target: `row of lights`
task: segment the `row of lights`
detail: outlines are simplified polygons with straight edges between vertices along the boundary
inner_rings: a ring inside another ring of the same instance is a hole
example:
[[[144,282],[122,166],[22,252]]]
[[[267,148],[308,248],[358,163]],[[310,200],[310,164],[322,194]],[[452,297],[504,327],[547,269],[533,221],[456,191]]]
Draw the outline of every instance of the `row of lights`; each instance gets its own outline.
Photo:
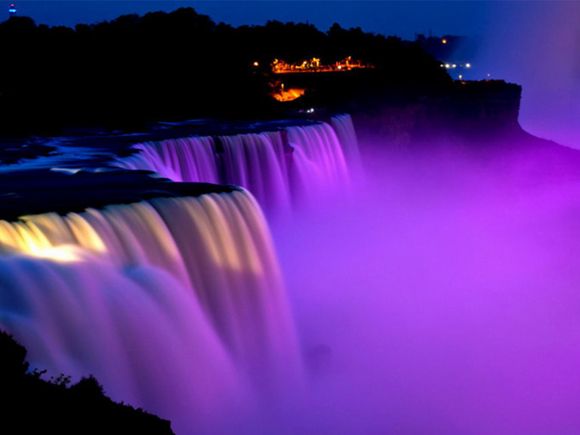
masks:
[[[447,64],[442,64],[441,67],[443,67],[447,69],[454,69],[458,67],[458,66],[459,65],[455,64],[445,63]],[[466,65],[461,65],[460,63],[459,67],[470,68],[473,66],[469,63],[464,64]]]

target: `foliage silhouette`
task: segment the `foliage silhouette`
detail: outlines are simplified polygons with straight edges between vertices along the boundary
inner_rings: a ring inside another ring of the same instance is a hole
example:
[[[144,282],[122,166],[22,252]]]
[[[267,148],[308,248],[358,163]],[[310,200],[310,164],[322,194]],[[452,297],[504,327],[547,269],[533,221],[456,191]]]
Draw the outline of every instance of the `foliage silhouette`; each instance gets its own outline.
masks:
[[[378,66],[372,76],[361,78],[359,82],[400,87],[410,83],[420,88],[422,83],[445,85],[450,80],[436,60],[415,44],[364,32],[360,29],[343,29],[337,23],[325,34],[310,24],[269,21],[265,26],[242,26],[235,28],[224,23],[216,24],[208,16],[199,14],[191,8],[182,8],[170,13],[156,12],[143,15],[124,15],[113,20],[92,25],[79,24],[75,28],[38,26],[28,17],[13,17],[0,24],[0,38],[8,43],[3,49],[4,65],[0,72],[0,134],[59,133],[62,127],[77,126],[139,127],[150,121],[208,117],[253,117],[276,116],[286,108],[267,96],[270,90],[267,66],[274,58],[295,61],[315,56],[328,63],[351,55]],[[261,64],[261,70],[252,66],[256,60]]]
[[[5,332],[0,331],[0,431],[3,435],[53,433],[61,435],[96,434],[123,435],[134,433],[156,435],[173,435],[168,421],[162,420],[139,409],[116,403],[104,395],[103,388],[94,377],[83,378],[77,383],[69,387],[70,377],[61,375],[48,381],[42,379],[43,371],[28,372],[29,365],[26,359],[26,349]]]

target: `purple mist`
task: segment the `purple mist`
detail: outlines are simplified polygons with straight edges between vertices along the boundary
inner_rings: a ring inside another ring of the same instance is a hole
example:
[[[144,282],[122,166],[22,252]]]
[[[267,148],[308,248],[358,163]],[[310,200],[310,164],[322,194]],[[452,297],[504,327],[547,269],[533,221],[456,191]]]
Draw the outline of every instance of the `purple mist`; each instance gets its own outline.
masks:
[[[39,256],[59,250],[63,264],[40,259],[15,259],[4,263],[3,325],[33,349],[33,362],[78,376],[95,372],[113,398],[126,399],[172,420],[177,433],[382,434],[576,434],[579,424],[580,328],[578,278],[579,182],[555,183],[537,177],[536,184],[522,183],[522,175],[535,159],[514,146],[509,169],[474,162],[465,153],[435,150],[406,154],[385,152],[386,143],[362,141],[364,176],[350,181],[332,144],[339,138],[354,140],[348,118],[342,118],[335,133],[324,123],[290,135],[290,144],[305,146],[302,155],[311,167],[303,189],[329,179],[354,193],[346,198],[330,198],[316,189],[321,204],[297,207],[291,219],[270,219],[276,254],[256,202],[241,192],[189,200],[167,199],[59,218],[49,215],[31,218],[24,227],[45,232],[48,242],[26,244],[8,231],[15,248]],[[278,258],[286,285],[285,297],[278,270]],[[296,338],[288,314],[292,311],[297,330]],[[96,257],[91,264],[82,261],[88,253]],[[252,136],[250,142],[259,147],[265,143]]]
[[[359,187],[352,203],[301,217],[293,228],[273,228],[311,375],[310,390],[297,397],[290,395],[285,407],[269,422],[247,430],[293,434],[333,433],[398,434],[576,434],[580,426],[577,409],[580,404],[580,349],[578,238],[580,234],[579,183],[523,189],[508,177],[499,180],[493,169],[487,173],[460,157],[431,155],[426,163],[414,158],[390,160],[375,154],[367,185]]]

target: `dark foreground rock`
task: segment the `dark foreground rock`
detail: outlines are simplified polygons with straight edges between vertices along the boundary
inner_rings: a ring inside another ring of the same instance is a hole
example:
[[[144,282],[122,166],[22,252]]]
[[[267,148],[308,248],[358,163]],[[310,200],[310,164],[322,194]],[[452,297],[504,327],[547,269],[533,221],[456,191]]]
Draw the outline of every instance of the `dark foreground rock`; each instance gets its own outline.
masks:
[[[44,380],[41,372],[28,372],[29,366],[26,360],[26,349],[7,334],[0,330],[0,408],[0,433],[5,435],[20,434],[38,434],[47,433],[63,435],[95,434],[120,435],[134,434],[147,435],[173,435],[169,421],[163,420],[140,409],[114,402],[106,396],[96,379],[92,377],[85,378],[72,386],[66,375],[56,379]]]

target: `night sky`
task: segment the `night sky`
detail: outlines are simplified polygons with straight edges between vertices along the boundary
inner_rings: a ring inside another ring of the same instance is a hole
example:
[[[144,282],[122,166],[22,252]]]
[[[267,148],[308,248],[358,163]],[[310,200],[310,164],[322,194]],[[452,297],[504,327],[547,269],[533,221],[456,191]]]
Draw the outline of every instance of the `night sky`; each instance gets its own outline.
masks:
[[[386,34],[396,34],[408,39],[415,37],[413,32],[428,33],[430,29],[436,34],[447,33],[477,35],[485,32],[485,27],[490,15],[490,2],[462,2],[410,1],[343,1],[339,2],[325,1],[156,1],[21,1],[16,4],[19,9],[19,14],[29,16],[39,23],[58,25],[62,24],[71,26],[79,22],[90,23],[112,19],[121,14],[136,13],[143,14],[147,12],[161,10],[170,11],[180,7],[191,6],[201,13],[209,15],[217,22],[222,21],[233,25],[250,24],[262,24],[271,19],[283,21],[307,21],[326,31],[334,22],[338,22],[344,27],[361,27],[365,30]]]

